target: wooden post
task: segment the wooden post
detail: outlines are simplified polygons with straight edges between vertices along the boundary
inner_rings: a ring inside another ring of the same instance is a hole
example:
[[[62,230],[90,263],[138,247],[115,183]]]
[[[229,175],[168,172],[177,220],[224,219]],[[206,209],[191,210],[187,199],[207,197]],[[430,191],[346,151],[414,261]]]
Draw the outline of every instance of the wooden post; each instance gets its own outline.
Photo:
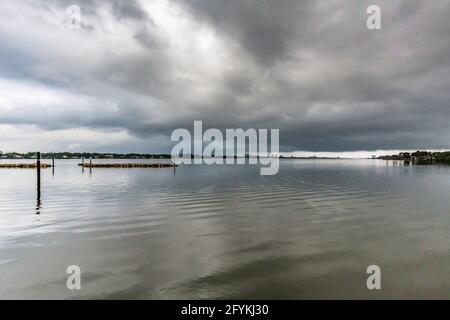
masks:
[[[40,160],[41,156],[40,152],[37,152],[37,162],[36,160],[37,168],[37,209],[36,214],[38,214],[41,212],[38,210],[40,206],[41,190],[41,162]]]
[[[40,162],[41,155],[39,151],[37,154],[37,181],[38,189],[40,189],[41,172],[41,160]]]
[[[52,157],[52,167],[56,166],[55,165],[55,159],[56,158]]]
[[[91,168],[92,166],[92,158],[90,156],[90,162],[89,163]]]

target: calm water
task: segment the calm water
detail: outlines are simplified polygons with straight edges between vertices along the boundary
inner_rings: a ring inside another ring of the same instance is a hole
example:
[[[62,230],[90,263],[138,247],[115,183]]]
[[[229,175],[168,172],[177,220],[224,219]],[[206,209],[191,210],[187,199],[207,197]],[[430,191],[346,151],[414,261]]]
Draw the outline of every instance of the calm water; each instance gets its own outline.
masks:
[[[0,298],[147,298],[151,299],[202,298],[450,298],[450,167],[405,167],[398,164],[375,160],[283,160],[277,176],[259,176],[259,168],[251,166],[185,166],[174,169],[98,169],[82,171],[73,160],[59,160],[53,176],[51,169],[43,170],[41,204],[37,207],[34,170],[0,170]],[[373,263],[382,268],[382,291],[369,291],[366,287],[366,268]],[[66,287],[66,268],[70,265],[80,265],[82,272],[82,291],[69,291]]]

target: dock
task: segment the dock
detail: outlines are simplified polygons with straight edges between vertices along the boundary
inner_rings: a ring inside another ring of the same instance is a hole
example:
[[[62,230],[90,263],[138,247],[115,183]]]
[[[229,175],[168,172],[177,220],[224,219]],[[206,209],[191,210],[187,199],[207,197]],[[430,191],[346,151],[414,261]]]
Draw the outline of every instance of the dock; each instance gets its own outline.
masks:
[[[170,163],[79,163],[78,166],[80,166],[84,168],[173,168],[177,166],[176,164]]]

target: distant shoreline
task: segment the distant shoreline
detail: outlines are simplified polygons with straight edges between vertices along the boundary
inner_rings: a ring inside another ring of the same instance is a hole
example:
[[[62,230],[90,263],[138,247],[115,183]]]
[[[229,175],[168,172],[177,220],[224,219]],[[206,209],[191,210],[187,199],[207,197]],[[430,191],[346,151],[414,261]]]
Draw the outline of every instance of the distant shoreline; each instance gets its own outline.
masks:
[[[440,152],[419,151],[411,153],[407,152],[402,152],[396,155],[388,155],[369,158],[326,157],[310,156],[289,156],[279,155],[278,158],[285,160],[351,160],[362,159],[385,160],[403,161],[415,164],[424,164],[443,163],[450,164],[450,151]],[[41,153],[41,159],[71,160],[84,159],[114,160],[137,159],[172,159],[171,154],[164,153],[158,154],[134,153],[110,153],[88,152],[49,152],[45,153]],[[28,152],[24,153],[14,152],[10,152],[2,153],[0,150],[0,160],[35,160],[37,152]],[[242,157],[245,158],[250,158],[248,154]],[[184,156],[188,158],[189,154]],[[236,155],[234,158],[238,158]]]

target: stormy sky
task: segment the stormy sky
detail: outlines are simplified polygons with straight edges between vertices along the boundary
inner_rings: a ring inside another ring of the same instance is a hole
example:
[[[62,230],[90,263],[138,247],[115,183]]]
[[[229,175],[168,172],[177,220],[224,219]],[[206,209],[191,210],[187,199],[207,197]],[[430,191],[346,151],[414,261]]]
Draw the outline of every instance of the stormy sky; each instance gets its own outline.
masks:
[[[225,128],[279,128],[281,151],[337,152],[412,149],[450,149],[450,1],[394,0],[389,1],[341,0],[138,0],[131,1],[68,0],[1,0],[0,5],[0,151],[53,150],[119,152],[171,152],[170,133],[177,128],[192,128],[194,120],[203,120],[204,127]],[[382,30],[368,30],[366,8],[373,3],[381,6]],[[81,10],[81,29],[67,28],[67,8],[76,4]]]

